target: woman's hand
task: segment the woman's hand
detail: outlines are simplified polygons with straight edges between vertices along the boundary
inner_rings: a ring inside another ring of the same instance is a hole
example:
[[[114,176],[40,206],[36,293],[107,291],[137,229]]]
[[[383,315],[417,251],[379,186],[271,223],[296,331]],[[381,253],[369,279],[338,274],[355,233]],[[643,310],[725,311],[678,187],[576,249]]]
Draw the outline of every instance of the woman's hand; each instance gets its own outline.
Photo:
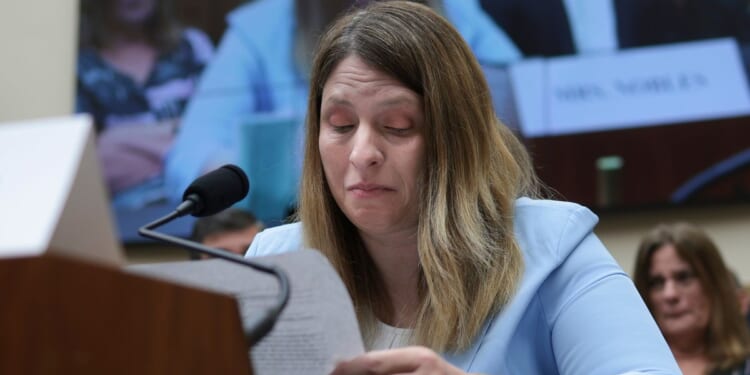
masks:
[[[131,123],[117,125],[107,129],[98,134],[97,143],[97,151],[107,185],[112,193],[116,193],[136,185],[161,174],[165,156],[172,144],[177,119],[154,123]]]
[[[379,351],[372,351],[347,361],[339,362],[331,375],[357,375],[418,374],[461,375],[465,373],[444,360],[432,350],[422,347],[405,347],[407,348]]]

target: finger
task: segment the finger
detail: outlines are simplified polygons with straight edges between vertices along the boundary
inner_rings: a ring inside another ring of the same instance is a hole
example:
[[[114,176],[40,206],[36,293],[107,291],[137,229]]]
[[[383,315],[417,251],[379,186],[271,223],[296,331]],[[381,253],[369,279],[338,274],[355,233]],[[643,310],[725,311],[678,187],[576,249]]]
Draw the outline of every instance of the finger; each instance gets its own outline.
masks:
[[[357,357],[351,360],[339,363],[331,375],[353,375],[366,374],[381,375],[403,373],[412,373],[418,371],[428,373],[442,373],[451,366],[446,363],[434,352],[426,348],[420,347],[409,347],[400,349],[381,351],[373,351]]]

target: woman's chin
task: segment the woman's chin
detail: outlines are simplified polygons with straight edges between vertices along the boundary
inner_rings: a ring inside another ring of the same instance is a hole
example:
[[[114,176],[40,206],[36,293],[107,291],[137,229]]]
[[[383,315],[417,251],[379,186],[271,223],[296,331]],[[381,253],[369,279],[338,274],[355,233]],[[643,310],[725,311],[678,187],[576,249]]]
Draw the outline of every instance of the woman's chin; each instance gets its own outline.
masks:
[[[669,321],[660,323],[660,327],[663,332],[665,336],[678,337],[687,335],[691,335],[702,330],[702,328],[686,317],[678,319],[673,319]]]
[[[360,210],[349,216],[350,220],[360,231],[370,234],[383,234],[391,232],[403,230],[403,224],[394,219],[392,216],[383,214],[381,210]]]
[[[373,234],[378,233],[382,233],[387,231],[394,226],[386,220],[370,216],[372,217],[357,217],[354,219],[352,221],[359,230],[364,232]]]

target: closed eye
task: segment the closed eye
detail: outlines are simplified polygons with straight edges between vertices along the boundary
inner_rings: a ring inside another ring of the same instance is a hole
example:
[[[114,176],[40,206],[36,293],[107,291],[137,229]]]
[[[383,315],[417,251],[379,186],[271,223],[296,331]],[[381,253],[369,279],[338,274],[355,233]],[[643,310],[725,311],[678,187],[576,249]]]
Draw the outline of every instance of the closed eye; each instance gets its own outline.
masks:
[[[334,132],[342,134],[351,131],[354,127],[355,126],[351,124],[349,125],[331,125],[331,129],[332,128]]]
[[[689,284],[696,277],[695,273],[690,270],[684,270],[678,272],[674,275],[674,279],[679,283],[683,285]]]
[[[659,290],[663,288],[665,283],[665,279],[664,278],[659,276],[649,278],[647,283],[649,288],[653,290]]]
[[[387,131],[399,135],[404,135],[409,133],[412,129],[413,128],[408,128],[390,127],[385,127]]]

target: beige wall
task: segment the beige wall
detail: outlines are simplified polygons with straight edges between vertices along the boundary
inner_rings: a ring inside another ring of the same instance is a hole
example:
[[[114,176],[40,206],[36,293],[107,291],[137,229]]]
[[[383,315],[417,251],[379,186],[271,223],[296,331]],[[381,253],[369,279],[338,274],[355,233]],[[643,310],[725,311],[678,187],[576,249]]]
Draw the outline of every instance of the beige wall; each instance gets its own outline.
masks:
[[[0,4],[0,42],[2,56],[0,74],[0,123],[14,120],[65,115],[73,112],[76,38],[77,30],[78,0],[2,0]]]
[[[605,214],[600,217],[600,222],[596,232],[620,264],[628,273],[632,272],[636,249],[642,235],[654,226],[663,222],[686,221],[699,225],[710,235],[720,249],[729,267],[735,270],[745,284],[750,283],[750,204],[739,204],[729,206],[693,208],[684,208],[624,214]]]

